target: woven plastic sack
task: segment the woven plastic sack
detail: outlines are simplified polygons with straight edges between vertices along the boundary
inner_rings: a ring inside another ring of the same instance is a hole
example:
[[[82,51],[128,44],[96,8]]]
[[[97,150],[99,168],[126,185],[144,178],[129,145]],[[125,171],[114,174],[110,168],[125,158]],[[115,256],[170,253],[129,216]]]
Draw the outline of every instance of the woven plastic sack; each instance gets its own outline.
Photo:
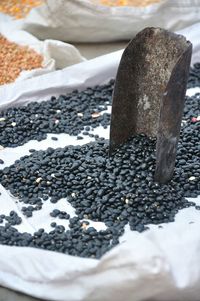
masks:
[[[33,9],[30,12],[24,19],[12,21],[13,27],[23,29],[33,34],[40,39],[45,39],[49,38],[63,41],[78,42],[103,42],[121,40],[128,40],[134,37],[136,33],[145,27],[152,26],[157,26],[174,31],[179,30],[200,21],[200,0],[160,0],[160,2],[146,7],[112,7],[99,5],[97,0],[46,0],[43,5]]]
[[[12,30],[9,25],[9,23],[0,23],[0,34],[1,34],[10,41],[15,43],[21,46],[28,46],[33,49],[39,54],[43,56],[42,68],[39,68],[28,71],[22,71],[15,81],[20,81],[57,70],[62,69],[71,65],[81,62],[85,60],[80,53],[73,45],[55,40],[50,40],[40,41],[32,35],[22,30]]]

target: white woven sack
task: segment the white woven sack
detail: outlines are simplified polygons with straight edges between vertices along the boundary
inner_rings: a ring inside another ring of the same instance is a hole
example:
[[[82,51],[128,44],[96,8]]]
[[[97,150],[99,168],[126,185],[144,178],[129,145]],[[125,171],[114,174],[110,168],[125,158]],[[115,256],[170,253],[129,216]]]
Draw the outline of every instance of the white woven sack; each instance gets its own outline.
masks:
[[[157,26],[174,31],[179,30],[200,21],[200,0],[160,0],[160,3],[151,5],[146,7],[113,7],[97,5],[95,0],[46,0],[44,5],[36,8],[32,9],[25,19],[17,20],[12,21],[13,27],[23,29],[33,34],[40,39],[55,39],[63,41],[78,42],[102,42],[131,39],[136,33],[145,27],[150,26]]]
[[[73,45],[55,40],[50,40],[40,41],[35,37],[29,33],[22,30],[13,30],[10,25],[11,24],[5,22],[0,24],[0,34],[6,37],[9,41],[14,42],[21,46],[28,46],[33,49],[39,54],[43,56],[42,68],[39,68],[27,71],[22,71],[16,81],[20,81],[57,70],[58,69],[62,69],[71,65],[81,62],[85,60],[80,53]]]

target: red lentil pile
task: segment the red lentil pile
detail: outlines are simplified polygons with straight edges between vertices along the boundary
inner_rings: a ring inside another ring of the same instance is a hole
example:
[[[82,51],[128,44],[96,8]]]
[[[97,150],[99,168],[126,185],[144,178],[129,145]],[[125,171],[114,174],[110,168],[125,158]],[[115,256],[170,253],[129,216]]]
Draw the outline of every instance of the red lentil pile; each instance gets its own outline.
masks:
[[[12,16],[17,19],[19,19],[23,18],[29,13],[31,9],[37,7],[41,5],[46,1],[42,0],[0,0],[0,12]]]
[[[158,3],[162,1],[160,0],[101,0],[101,4],[109,6],[131,6],[142,7],[149,6],[147,5]]]
[[[19,75],[23,70],[30,70],[42,67],[43,57],[35,52],[35,51],[26,46],[20,46],[15,43],[8,41],[4,36],[0,35],[0,85],[7,84],[13,82]]]

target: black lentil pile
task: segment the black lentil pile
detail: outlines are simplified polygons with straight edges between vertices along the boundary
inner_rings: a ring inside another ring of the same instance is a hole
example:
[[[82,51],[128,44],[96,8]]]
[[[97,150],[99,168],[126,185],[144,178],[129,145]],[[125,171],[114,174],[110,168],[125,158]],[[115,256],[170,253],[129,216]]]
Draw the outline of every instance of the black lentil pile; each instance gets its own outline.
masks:
[[[92,129],[95,128],[101,124],[105,128],[110,124],[110,114],[105,112],[101,114],[100,113],[107,109],[107,105],[111,105],[111,100],[114,82],[112,79],[109,84],[92,88],[88,88],[82,92],[74,91],[67,95],[61,95],[57,98],[53,97],[48,101],[42,101],[41,103],[33,102],[30,103],[26,106],[15,108],[10,108],[4,111],[0,112],[0,144],[5,147],[16,147],[34,139],[38,141],[46,139],[48,133],[65,133],[76,136],[82,132],[83,135],[92,135]],[[78,136],[78,140],[82,138],[82,136]],[[56,136],[53,140],[57,140]]]
[[[199,87],[200,85],[200,63],[196,63],[192,68],[191,66],[189,77],[188,84],[188,88]]]
[[[35,210],[40,210],[45,202],[50,199],[55,205],[55,209],[49,214],[57,220],[51,223],[52,230],[48,233],[40,229],[32,235],[28,233],[20,233],[14,226],[20,223],[20,218],[14,211],[8,216],[0,215],[0,222],[6,224],[0,227],[0,244],[35,247],[64,253],[76,256],[100,258],[104,253],[119,243],[119,238],[123,234],[125,225],[129,224],[131,230],[135,230],[141,232],[148,229],[147,225],[173,222],[177,212],[181,209],[193,206],[200,210],[200,207],[184,198],[189,197],[197,197],[200,193],[200,150],[199,146],[200,134],[200,122],[198,118],[200,111],[200,93],[192,97],[187,97],[177,156],[175,173],[173,179],[166,185],[160,185],[154,182],[153,178],[155,165],[155,139],[150,139],[143,135],[135,137],[118,150],[113,157],[108,158],[108,141],[99,138],[94,142],[80,146],[70,146],[55,149],[49,148],[45,151],[37,151],[31,150],[31,155],[23,157],[12,165],[0,171],[0,183],[23,203],[22,211],[27,217],[31,217]],[[68,212],[57,210],[56,205],[60,198],[66,198],[75,209],[76,217],[71,217]],[[104,222],[108,229],[99,231],[89,225],[88,220]],[[109,94],[100,104],[105,106],[105,101],[109,103],[113,82],[103,87]],[[61,218],[69,221],[69,230],[58,223]],[[17,138],[16,144],[20,144],[31,137],[26,137],[24,141]],[[74,134],[70,124],[68,133]],[[37,132],[34,137],[41,136],[41,132]],[[7,145],[15,143],[7,141]],[[7,116],[8,112],[4,112],[4,116]],[[102,87],[98,87],[99,92]]]

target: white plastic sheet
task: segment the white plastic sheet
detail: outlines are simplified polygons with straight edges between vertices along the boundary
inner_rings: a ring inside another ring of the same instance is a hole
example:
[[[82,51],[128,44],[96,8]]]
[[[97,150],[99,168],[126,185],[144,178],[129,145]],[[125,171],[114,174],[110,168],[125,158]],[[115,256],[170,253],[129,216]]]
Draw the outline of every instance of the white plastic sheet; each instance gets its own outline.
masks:
[[[174,31],[191,25],[200,21],[200,4],[199,0],[161,0],[160,3],[151,5],[146,7],[110,7],[95,4],[99,1],[89,0],[46,0],[44,5],[33,9],[25,19],[15,20],[12,23],[14,28],[18,28],[23,29],[33,34],[40,39],[46,39],[50,38],[64,41],[77,42],[104,42],[120,40],[128,40],[134,37],[135,34],[145,27],[152,26],[157,26]]]
[[[80,53],[73,45],[55,40],[50,40],[40,41],[32,35],[22,30],[13,30],[9,22],[0,23],[0,34],[6,37],[9,41],[17,43],[18,45],[27,46],[34,50],[43,57],[42,68],[39,68],[27,71],[22,71],[16,81],[19,81],[54,71],[58,69],[62,69],[68,66],[81,62],[85,60]]]
[[[199,284],[200,278],[200,212],[194,208],[188,208],[178,212],[175,223],[163,224],[163,229],[151,224],[149,230],[141,234],[127,229],[125,233],[121,238],[121,244],[110,251],[99,260],[79,258],[52,252],[30,248],[0,246],[0,284],[13,289],[24,292],[33,296],[49,300],[62,301],[119,301],[123,300],[130,301],[177,301],[200,300],[200,288]],[[63,70],[11,85],[0,90],[1,98],[0,109],[13,105],[25,103],[27,99],[31,101],[47,99],[52,95],[57,95],[68,92],[76,88],[83,89],[87,86],[92,86],[103,83],[115,76],[122,50],[102,57],[67,68]],[[13,210],[17,211],[19,215],[23,217],[23,223],[17,227],[21,231],[27,231],[32,233],[37,229],[43,227],[49,232],[50,224],[54,219],[50,217],[49,213],[55,205],[47,202],[43,209],[34,213],[32,218],[26,219],[21,213],[20,204],[0,185],[0,199],[1,207],[0,212],[6,214]],[[28,148],[44,149],[50,146],[54,147],[77,143],[76,139],[67,135],[62,134],[57,136],[60,140],[52,142],[50,134],[47,140],[39,142],[31,141],[23,146],[12,149],[6,148],[0,151],[0,156],[5,162],[5,166],[9,166],[16,159],[28,153]],[[56,204],[56,208],[66,208],[66,201],[61,200]],[[101,134],[108,138],[108,130],[103,132],[103,128],[98,128]],[[200,91],[200,89],[189,89],[188,95]],[[68,204],[67,210],[73,215],[73,208]],[[200,196],[192,200],[200,205]],[[97,228],[103,227],[101,223],[94,224]],[[89,142],[88,137],[82,143]]]
[[[200,22],[195,24],[194,24],[177,32],[178,33],[184,35],[187,39],[191,41],[193,45],[193,53],[191,62],[192,66],[193,64],[200,61],[200,35],[199,37],[200,29]],[[200,2],[199,3],[200,5]]]

